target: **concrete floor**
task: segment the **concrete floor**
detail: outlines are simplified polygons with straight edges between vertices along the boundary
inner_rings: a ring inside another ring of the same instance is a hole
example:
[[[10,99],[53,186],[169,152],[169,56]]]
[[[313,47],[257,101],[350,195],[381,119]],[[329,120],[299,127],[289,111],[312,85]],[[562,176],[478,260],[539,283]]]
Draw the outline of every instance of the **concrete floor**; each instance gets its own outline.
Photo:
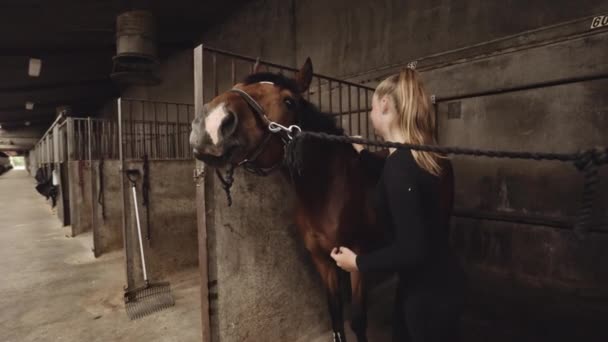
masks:
[[[122,298],[125,275],[123,265],[122,252],[111,253],[95,259],[91,251],[92,235],[85,234],[69,239],[69,229],[61,227],[59,221],[43,198],[34,190],[34,180],[24,170],[11,170],[0,177],[0,342],[56,341],[74,342],[91,341],[143,341],[184,342],[201,341],[199,283],[197,271],[193,270],[173,275],[170,279],[177,306],[131,322],[126,315]]]

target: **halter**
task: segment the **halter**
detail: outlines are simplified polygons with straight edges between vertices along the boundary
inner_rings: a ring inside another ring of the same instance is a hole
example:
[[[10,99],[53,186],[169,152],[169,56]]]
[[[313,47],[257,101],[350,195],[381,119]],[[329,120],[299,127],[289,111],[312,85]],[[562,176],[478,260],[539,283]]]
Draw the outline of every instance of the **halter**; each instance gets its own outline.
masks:
[[[283,143],[283,149],[292,140],[294,135],[301,132],[300,126],[292,125],[288,127],[279,124],[269,119],[261,105],[246,92],[237,88],[232,88],[230,91],[240,95],[247,103],[267,130],[266,136],[264,138],[261,142],[243,161],[239,162],[236,166],[242,166],[247,171],[260,176],[267,176],[281,166],[282,161],[277,162],[276,164],[268,168],[264,168],[256,166],[255,163],[257,159],[263,152],[274,135],[278,135]]]
[[[230,91],[240,95],[248,104],[255,114],[257,119],[262,121],[263,126],[268,129],[266,135],[260,144],[242,161],[235,165],[230,164],[227,169],[225,178],[223,177],[218,169],[216,169],[216,174],[221,182],[223,188],[226,193],[228,201],[228,206],[231,206],[232,202],[230,191],[233,181],[233,174],[235,167],[242,166],[248,172],[261,176],[267,176],[281,166],[282,161],[277,162],[276,164],[268,168],[262,168],[255,165],[256,160],[262,153],[268,144],[271,138],[275,135],[279,135],[282,142],[284,151],[287,144],[293,139],[294,135],[301,132],[301,127],[294,125],[287,127],[270,120],[267,116],[263,108],[246,92],[237,88],[232,88]]]

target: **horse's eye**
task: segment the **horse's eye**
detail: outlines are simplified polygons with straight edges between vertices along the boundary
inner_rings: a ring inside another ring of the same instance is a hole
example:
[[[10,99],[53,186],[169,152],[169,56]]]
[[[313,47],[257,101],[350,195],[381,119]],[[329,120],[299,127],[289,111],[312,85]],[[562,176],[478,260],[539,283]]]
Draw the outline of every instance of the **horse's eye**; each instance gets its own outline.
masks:
[[[288,109],[293,109],[295,105],[295,103],[294,99],[290,98],[286,98],[285,97],[284,102]]]

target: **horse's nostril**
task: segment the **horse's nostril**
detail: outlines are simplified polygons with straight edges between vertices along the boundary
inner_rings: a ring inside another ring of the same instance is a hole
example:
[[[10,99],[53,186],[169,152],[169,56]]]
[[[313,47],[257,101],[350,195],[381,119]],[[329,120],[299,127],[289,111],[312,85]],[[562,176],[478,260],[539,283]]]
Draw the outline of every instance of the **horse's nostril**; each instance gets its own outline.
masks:
[[[224,137],[227,137],[233,134],[236,129],[236,127],[238,122],[236,114],[231,111],[228,111],[228,113],[222,121],[221,126],[220,124],[220,129]]]

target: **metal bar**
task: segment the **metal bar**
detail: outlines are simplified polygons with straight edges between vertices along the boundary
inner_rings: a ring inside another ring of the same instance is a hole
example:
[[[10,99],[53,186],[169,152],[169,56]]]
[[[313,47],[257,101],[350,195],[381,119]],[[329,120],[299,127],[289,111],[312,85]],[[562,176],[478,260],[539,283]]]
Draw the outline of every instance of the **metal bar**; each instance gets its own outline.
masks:
[[[135,158],[135,146],[134,141],[135,143],[134,135],[135,137],[134,124],[132,108],[132,101],[128,101],[129,105],[129,110],[128,114],[127,114],[129,118],[131,135],[130,134],[130,139],[127,139],[127,143],[129,144],[131,152],[131,155],[127,157],[133,159]]]
[[[608,74],[599,74],[597,75],[593,75],[565,78],[556,80],[532,83],[520,86],[507,87],[484,91],[474,92],[450,96],[440,97],[436,97],[436,102],[442,102],[467,99],[471,98],[501,94],[535,89],[569,84],[583,82],[606,79],[608,78]]]
[[[339,83],[339,108],[338,113],[342,112],[343,108],[342,91],[342,83]],[[339,127],[342,128],[343,126],[342,120],[342,116],[339,116]]]
[[[369,107],[369,93],[367,90],[365,93],[365,99],[366,117],[366,134],[365,136],[368,140],[371,136],[369,128],[370,116],[370,111],[366,109],[370,108]]]
[[[572,229],[575,219],[562,219],[539,215],[532,215],[528,214],[524,215],[492,211],[486,211],[471,209],[455,209],[454,214],[455,217],[496,221],[507,222],[520,224],[539,225],[560,228]]]
[[[123,150],[124,146],[123,145],[123,126],[122,103],[121,98],[117,98],[118,131],[119,150],[120,172],[120,181],[122,204],[122,223],[123,245],[123,249],[125,265],[125,277],[127,284],[124,289],[126,290],[130,289],[135,285],[130,276],[132,252],[130,250],[131,239],[127,227],[127,211],[125,181],[125,156]]]
[[[330,115],[344,115],[355,114],[359,112],[359,110],[354,110],[350,111],[346,110],[348,111],[342,111],[335,113],[327,113]],[[369,108],[364,108],[360,110],[362,111],[371,111],[371,108],[367,107]]]
[[[350,84],[347,88],[348,90],[348,104],[349,112],[352,112],[352,93]],[[349,130],[348,134],[351,135],[352,135],[353,130],[352,129],[352,114],[350,114],[348,115],[349,121]]]
[[[88,159],[90,163],[92,159],[92,141],[91,137],[92,133],[92,123],[90,118],[91,117],[87,118],[87,133],[88,137],[87,141],[88,155]]]
[[[198,243],[199,257],[199,270],[201,287],[200,288],[201,311],[202,341],[211,341],[209,306],[209,284],[207,234],[205,200],[205,192],[204,165],[201,161],[196,161],[197,173],[199,168],[202,172],[203,178],[197,181],[196,195],[197,209]],[[194,110],[196,115],[201,113],[205,102],[204,91],[204,45],[198,45],[194,51]]]
[[[145,99],[138,98],[132,97],[128,97],[130,98],[122,98],[123,103],[124,102],[133,101],[133,102],[140,101],[149,102],[147,103],[166,104],[175,105],[177,104],[182,105],[186,103],[175,102],[161,101],[157,101]],[[192,105],[191,103],[190,103],[188,103],[187,104]]]
[[[358,121],[358,135],[364,136],[363,135],[362,131],[361,116],[361,99],[360,88],[357,88],[357,105],[358,115],[357,113]]]
[[[155,142],[154,157],[158,159],[159,157],[159,147],[160,149],[159,140],[159,132],[157,112],[157,104],[153,102],[154,122],[154,130],[155,134],[154,139]]]
[[[145,135],[146,129],[145,114],[145,102],[141,101],[141,116],[142,120],[141,125],[141,141],[140,156],[143,157],[146,153],[146,146]]]
[[[329,108],[328,112],[333,112],[332,95],[332,82],[330,79],[328,86],[329,104]]]
[[[319,110],[323,111],[322,107],[322,103],[321,86],[321,82],[320,78],[317,77],[317,94]]]
[[[225,56],[238,58],[238,59],[255,63],[259,59],[248,56],[242,55],[219,49],[207,47],[203,47],[203,49],[210,52],[214,54],[220,54]],[[340,82],[347,85],[364,88],[369,90],[373,90],[375,89],[364,85],[346,81],[331,77],[323,75],[317,74],[313,74],[314,77],[320,77],[326,80],[330,80],[336,82]],[[265,65],[268,67],[281,68],[296,72],[300,69],[285,66],[266,61],[260,60],[260,63]]]
[[[165,148],[165,153],[162,158],[169,158],[170,153],[169,134],[169,104],[166,104],[165,107],[165,143],[166,141]]]
[[[173,157],[175,158],[179,158],[180,154],[180,133],[180,129],[179,125],[180,121],[179,117],[180,115],[179,105],[176,105],[176,113],[175,134],[175,153]]]

